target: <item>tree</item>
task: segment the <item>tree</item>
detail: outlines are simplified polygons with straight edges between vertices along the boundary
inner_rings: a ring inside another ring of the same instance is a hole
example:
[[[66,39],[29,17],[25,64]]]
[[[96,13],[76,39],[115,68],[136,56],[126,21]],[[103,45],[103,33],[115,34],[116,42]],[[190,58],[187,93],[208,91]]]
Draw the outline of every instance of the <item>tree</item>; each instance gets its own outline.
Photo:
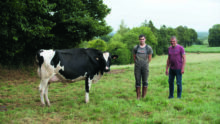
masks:
[[[197,41],[197,34],[195,30],[190,28],[190,29],[185,26],[183,27],[184,26],[179,26],[176,28],[177,38],[178,40],[181,45],[184,45],[184,47],[190,46]]]
[[[24,0],[14,0],[10,1],[6,1],[4,2],[0,1],[0,22],[0,34],[2,43],[1,46],[0,64],[14,64],[19,65],[20,63],[25,64],[29,63],[30,64],[35,60],[34,58],[37,50],[42,49],[53,49],[72,48],[78,45],[82,41],[90,41],[93,37],[97,37],[108,34],[111,30],[111,27],[107,25],[104,19],[110,12],[110,9],[104,4],[102,0],[95,0],[91,1],[83,0],[64,0],[66,1],[58,0]]]
[[[156,37],[157,33],[157,28],[154,26],[152,21],[150,19],[148,26],[154,34]]]
[[[37,51],[33,52],[35,51],[38,45],[42,44],[38,42],[43,39],[47,39],[53,37],[53,36],[54,35],[50,34],[50,31],[55,24],[52,20],[50,20],[51,15],[49,13],[54,6],[54,4],[50,4],[45,0],[46,1],[32,0],[27,1],[19,0],[14,0],[12,1],[6,1],[4,2],[0,1],[0,22],[1,20],[0,27],[1,46],[0,49],[1,54],[0,57],[0,62],[1,64],[10,65],[14,65],[22,63],[25,64],[29,62],[34,58],[30,57]]]
[[[122,36],[130,30],[126,25],[125,26],[124,20],[122,20],[118,30],[117,33],[118,34],[122,35]]]
[[[111,63],[113,64],[129,64],[130,62],[130,54],[131,54],[127,47],[127,45],[122,43],[122,42],[117,41],[113,41],[108,44],[108,48],[107,51],[111,53],[113,55],[117,55],[120,57]]]
[[[220,46],[220,24],[216,24],[211,28],[209,30],[209,34],[208,38],[209,46],[213,47],[218,46]]]
[[[50,3],[54,3],[57,5],[53,10],[54,14],[53,19],[56,24],[53,28],[52,31],[55,35],[55,40],[57,41],[56,48],[64,48],[73,47],[82,41],[88,41],[92,39],[94,37],[105,35],[111,32],[111,27],[107,25],[104,19],[110,12],[110,10],[105,4],[104,5],[102,0],[95,0],[91,1],[83,0],[67,0],[63,1],[59,0],[50,0]]]
[[[88,48],[92,48],[97,49],[104,52],[105,50],[106,52],[107,46],[106,42],[100,39],[94,39],[96,40],[89,41],[88,44]]]
[[[157,36],[158,42],[158,46],[157,44],[156,50],[158,55],[161,55],[168,52],[168,46],[170,37],[169,37],[167,29],[165,25],[161,26],[160,30],[158,30],[158,34]]]
[[[190,46],[194,43],[198,42],[199,44],[197,37],[198,39],[197,33],[194,29],[190,28],[188,29],[189,33],[190,41],[188,45],[189,46]]]

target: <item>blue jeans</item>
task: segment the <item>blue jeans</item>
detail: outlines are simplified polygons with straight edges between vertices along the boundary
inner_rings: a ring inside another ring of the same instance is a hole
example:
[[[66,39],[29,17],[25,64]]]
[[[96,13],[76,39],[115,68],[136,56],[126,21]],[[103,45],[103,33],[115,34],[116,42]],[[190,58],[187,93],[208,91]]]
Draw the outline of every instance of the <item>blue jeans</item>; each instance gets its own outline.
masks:
[[[182,76],[181,69],[171,69],[170,67],[169,72],[169,98],[173,98],[174,90],[174,80],[176,75],[177,90],[177,97],[180,98],[181,98],[182,90]]]

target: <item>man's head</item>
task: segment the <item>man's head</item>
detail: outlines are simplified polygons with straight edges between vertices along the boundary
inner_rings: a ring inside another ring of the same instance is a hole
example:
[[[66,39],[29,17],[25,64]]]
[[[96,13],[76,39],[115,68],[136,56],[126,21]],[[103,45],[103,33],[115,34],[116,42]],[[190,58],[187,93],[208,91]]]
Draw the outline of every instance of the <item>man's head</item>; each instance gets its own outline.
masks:
[[[172,47],[175,47],[177,44],[177,38],[174,36],[172,36],[170,40],[170,43]]]
[[[139,37],[140,45],[144,45],[146,40],[146,39],[145,35],[139,35]]]

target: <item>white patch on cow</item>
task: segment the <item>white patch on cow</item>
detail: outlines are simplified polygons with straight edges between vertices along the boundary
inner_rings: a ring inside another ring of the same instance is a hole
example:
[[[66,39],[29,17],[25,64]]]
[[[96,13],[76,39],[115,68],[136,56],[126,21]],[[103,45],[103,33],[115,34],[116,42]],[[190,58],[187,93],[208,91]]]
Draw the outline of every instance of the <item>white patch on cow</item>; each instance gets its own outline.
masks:
[[[55,71],[57,74],[60,70],[64,71],[64,66],[61,66],[60,64],[60,60],[59,63],[58,63]]]
[[[44,59],[44,61],[41,67],[40,71],[40,75],[41,79],[45,79],[50,78],[54,75],[54,68],[50,63],[55,54],[55,51],[51,50],[42,50],[44,51],[40,53],[41,57],[42,55]]]
[[[106,61],[107,62],[108,61],[109,53],[108,52],[104,52],[103,54],[104,58]]]
[[[91,85],[93,80],[92,81],[89,77],[88,79],[89,87],[89,91],[91,89]]]
[[[85,97],[85,102],[88,103],[89,101],[89,92],[86,92]],[[89,91],[90,91],[92,82],[93,82],[93,79],[88,78]]]
[[[88,103],[89,101],[89,93],[86,92],[85,97],[85,102]]]
[[[108,52],[104,52],[103,54],[104,58],[106,61],[107,62],[110,54]],[[107,67],[104,69],[109,70],[109,67],[105,66]]]

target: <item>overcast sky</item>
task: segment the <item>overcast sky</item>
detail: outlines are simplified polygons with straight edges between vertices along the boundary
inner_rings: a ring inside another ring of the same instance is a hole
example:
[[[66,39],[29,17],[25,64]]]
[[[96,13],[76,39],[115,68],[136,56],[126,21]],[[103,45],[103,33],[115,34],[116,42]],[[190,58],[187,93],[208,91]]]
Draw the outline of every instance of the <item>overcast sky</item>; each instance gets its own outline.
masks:
[[[220,0],[103,0],[106,5],[111,8],[111,12],[106,18],[107,24],[113,27],[114,31],[117,31],[123,19],[128,28],[139,27],[146,19],[147,21],[151,20],[158,29],[160,26],[165,25],[169,27],[175,28],[180,25],[195,29],[197,31],[208,32],[209,28],[210,28],[215,24],[220,24]]]

